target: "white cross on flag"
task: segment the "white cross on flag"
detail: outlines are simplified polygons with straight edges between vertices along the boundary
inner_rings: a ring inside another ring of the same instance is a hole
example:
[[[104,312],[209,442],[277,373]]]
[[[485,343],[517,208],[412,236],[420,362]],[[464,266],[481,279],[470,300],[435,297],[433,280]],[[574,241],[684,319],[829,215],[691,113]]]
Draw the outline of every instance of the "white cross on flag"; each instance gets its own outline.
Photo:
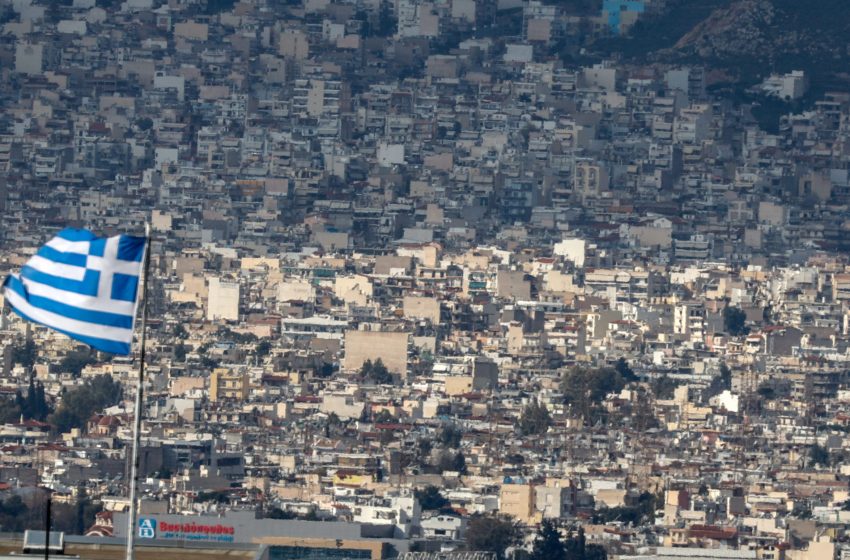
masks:
[[[117,354],[130,354],[140,281],[147,238],[122,235],[106,238],[99,238],[87,230],[65,229],[39,249],[37,253],[25,264],[20,273],[9,275],[3,285],[5,298],[16,313],[25,319],[42,324],[102,351]]]

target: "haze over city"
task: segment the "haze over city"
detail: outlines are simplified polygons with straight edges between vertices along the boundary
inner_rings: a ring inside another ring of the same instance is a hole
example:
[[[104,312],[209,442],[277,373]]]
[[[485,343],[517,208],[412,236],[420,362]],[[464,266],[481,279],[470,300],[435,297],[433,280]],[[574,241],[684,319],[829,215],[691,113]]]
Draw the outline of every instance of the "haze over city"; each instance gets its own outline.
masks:
[[[0,558],[318,560],[848,560],[850,551],[850,2],[834,0],[0,0],[0,481]]]

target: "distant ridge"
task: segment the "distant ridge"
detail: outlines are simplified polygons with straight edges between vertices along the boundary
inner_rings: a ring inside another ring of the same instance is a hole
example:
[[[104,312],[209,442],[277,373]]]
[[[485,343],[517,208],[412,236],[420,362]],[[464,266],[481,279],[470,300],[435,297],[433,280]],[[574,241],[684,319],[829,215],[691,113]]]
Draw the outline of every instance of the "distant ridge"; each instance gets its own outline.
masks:
[[[638,23],[627,38],[602,43],[603,47],[619,53],[626,58],[642,58],[649,62],[684,62],[699,63],[725,70],[737,80],[753,83],[770,73],[802,69],[810,73],[814,87],[819,90],[831,88],[850,89],[850,3],[846,0],[815,0],[807,2],[796,0],[711,0],[696,2],[689,0],[678,0],[669,4],[663,12]]]

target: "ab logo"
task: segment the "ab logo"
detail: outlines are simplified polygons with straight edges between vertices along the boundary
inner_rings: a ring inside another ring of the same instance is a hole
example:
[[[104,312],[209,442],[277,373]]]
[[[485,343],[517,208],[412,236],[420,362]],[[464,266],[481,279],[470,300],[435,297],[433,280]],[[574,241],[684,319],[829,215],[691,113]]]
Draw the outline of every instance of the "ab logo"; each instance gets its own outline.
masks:
[[[140,538],[147,538],[152,539],[156,537],[156,527],[157,523],[155,519],[149,518],[141,518],[139,521],[139,526],[138,533]]]

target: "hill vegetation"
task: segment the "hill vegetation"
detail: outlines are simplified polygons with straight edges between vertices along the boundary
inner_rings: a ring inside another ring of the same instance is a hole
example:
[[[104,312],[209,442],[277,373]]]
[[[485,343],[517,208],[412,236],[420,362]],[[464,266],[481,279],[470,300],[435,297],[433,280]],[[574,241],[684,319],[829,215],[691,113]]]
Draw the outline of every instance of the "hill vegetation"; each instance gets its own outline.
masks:
[[[810,74],[813,96],[832,88],[846,89],[850,83],[850,3],[843,0],[816,0],[808,3],[795,0],[673,0],[662,13],[648,16],[637,23],[626,37],[600,41],[597,46],[601,54],[610,55],[620,54],[624,59],[645,62],[667,62],[700,63],[725,72],[731,80],[747,86],[758,82],[771,73],[784,73],[796,69],[804,69]]]

